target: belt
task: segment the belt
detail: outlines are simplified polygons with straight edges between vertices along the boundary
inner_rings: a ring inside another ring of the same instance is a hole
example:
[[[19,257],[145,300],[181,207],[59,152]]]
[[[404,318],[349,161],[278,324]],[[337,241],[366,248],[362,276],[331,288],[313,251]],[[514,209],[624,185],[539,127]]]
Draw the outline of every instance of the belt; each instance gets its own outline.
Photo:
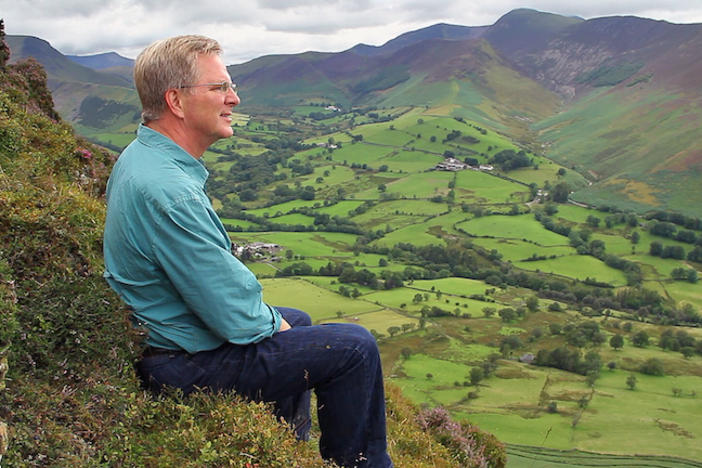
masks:
[[[167,354],[175,354],[183,352],[182,350],[174,350],[149,346],[146,346],[142,354],[142,358],[150,357],[158,355]]]

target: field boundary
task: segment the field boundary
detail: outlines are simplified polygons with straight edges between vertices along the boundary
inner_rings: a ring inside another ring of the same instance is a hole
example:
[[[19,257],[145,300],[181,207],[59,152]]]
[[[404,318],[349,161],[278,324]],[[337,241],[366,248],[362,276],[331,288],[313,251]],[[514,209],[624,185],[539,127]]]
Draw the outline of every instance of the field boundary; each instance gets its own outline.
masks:
[[[505,444],[507,448],[507,454],[533,460],[536,468],[539,462],[545,462],[566,467],[595,467],[599,466],[616,467],[640,467],[663,468],[702,468],[702,462],[682,458],[663,455],[644,455],[632,454],[628,455],[618,454],[606,454],[573,449],[566,450],[513,444]]]

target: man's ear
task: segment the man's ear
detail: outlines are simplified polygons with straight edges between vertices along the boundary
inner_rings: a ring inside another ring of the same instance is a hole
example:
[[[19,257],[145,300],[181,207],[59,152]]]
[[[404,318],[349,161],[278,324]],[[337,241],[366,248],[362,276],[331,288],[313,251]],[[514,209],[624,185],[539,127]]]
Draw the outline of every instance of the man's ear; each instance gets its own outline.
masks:
[[[164,96],[167,106],[171,113],[180,118],[184,118],[183,104],[181,99],[181,95],[179,90],[175,89],[170,89],[166,91]]]

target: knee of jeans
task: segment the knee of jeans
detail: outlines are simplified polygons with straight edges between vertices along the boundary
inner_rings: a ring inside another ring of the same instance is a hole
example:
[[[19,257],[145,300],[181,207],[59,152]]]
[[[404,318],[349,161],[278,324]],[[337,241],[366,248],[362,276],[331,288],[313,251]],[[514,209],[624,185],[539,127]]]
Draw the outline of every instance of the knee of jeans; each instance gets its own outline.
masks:
[[[301,310],[293,308],[288,307],[276,306],[276,307],[283,317],[288,321],[291,326],[312,326],[312,320],[310,316],[305,312]]]
[[[348,330],[348,334],[355,338],[355,345],[358,350],[363,353],[366,357],[375,358],[379,356],[378,346],[375,337],[365,328],[356,324],[346,324]]]
[[[302,311],[300,311],[301,313],[299,318],[298,319],[300,323],[299,327],[300,326],[311,326],[312,324],[312,320],[310,316],[306,313]]]

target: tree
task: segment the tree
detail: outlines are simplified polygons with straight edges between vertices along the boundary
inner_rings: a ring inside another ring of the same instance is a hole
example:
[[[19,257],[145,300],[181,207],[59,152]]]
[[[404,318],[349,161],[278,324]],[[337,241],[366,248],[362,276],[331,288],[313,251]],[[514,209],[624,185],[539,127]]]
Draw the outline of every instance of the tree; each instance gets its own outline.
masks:
[[[501,318],[503,322],[509,322],[513,321],[516,317],[516,315],[517,315],[515,310],[510,308],[502,308],[498,313],[498,314]]]
[[[539,305],[539,301],[537,297],[535,296],[530,296],[526,301],[526,306],[530,312],[534,312],[538,311]]]
[[[591,215],[589,215],[586,220],[587,224],[591,226],[596,228],[600,226],[599,225],[601,221],[601,219],[595,216]]]
[[[476,385],[484,378],[484,374],[482,369],[479,367],[473,367],[470,372],[470,381],[472,385]]]
[[[632,340],[632,344],[633,342],[634,346],[642,348],[647,346],[649,343],[649,338],[648,334],[644,331],[642,330],[633,335]]]
[[[663,376],[665,372],[664,373],[664,368],[663,363],[660,359],[654,358],[649,358],[642,365],[639,370],[643,373],[648,375],[659,376]]]
[[[564,182],[561,182],[554,187],[551,193],[551,200],[557,203],[565,203],[568,201],[568,197],[570,192],[570,188],[568,184]]]
[[[632,374],[631,374],[627,377],[626,382],[626,384],[629,390],[634,390],[636,386],[637,380],[636,376]]]
[[[663,251],[663,247],[661,243],[657,241],[655,241],[650,244],[649,251],[650,255],[655,256],[661,256],[661,255]]]
[[[640,235],[638,231],[632,231],[630,239],[632,244],[636,244],[638,243],[640,239]]]
[[[624,340],[622,336],[618,334],[614,334],[610,339],[609,343],[612,348],[616,350],[618,350],[622,348],[624,344]]]

